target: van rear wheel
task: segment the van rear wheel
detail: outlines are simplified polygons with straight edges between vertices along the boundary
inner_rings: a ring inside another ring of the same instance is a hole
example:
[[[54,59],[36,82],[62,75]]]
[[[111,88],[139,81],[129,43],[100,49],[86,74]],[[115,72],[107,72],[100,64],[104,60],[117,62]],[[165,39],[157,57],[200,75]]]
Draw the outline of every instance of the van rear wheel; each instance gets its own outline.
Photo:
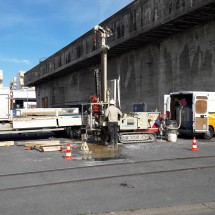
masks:
[[[209,140],[213,138],[213,136],[214,132],[212,127],[209,127],[208,133],[207,131],[204,135],[203,134],[204,139]]]

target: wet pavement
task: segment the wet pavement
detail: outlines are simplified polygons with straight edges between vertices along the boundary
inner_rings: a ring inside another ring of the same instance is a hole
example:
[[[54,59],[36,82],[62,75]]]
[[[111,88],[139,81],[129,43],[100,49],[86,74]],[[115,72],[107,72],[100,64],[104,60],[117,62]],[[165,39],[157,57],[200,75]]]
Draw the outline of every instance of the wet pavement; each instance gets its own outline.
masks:
[[[85,160],[104,161],[122,159],[126,159],[126,157],[125,153],[123,153],[124,148],[123,145],[120,145],[116,148],[109,148],[103,145],[100,145],[92,143],[88,143],[87,146],[88,144],[89,151],[82,151],[81,149],[81,145],[74,145],[73,148],[73,154],[77,155],[76,156],[76,158],[80,157],[84,160]]]

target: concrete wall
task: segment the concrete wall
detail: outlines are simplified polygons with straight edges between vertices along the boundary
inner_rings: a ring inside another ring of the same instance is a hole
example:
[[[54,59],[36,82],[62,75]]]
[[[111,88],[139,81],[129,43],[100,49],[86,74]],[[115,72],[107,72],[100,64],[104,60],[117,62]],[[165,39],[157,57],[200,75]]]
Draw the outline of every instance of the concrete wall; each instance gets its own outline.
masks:
[[[134,51],[124,53],[108,60],[108,79],[114,79],[120,76],[121,80],[121,98],[123,111],[130,111],[130,105],[136,103],[146,103],[149,112],[153,108],[163,109],[163,99],[164,95],[174,91],[190,90],[209,91],[215,91],[215,83],[214,85],[215,76],[215,20],[194,28],[184,33],[174,35],[162,41],[150,43]],[[94,70],[98,65],[92,67],[70,72],[66,75],[52,79],[43,84],[37,85],[37,90],[38,106],[41,106],[41,98],[48,97],[50,106],[69,106],[73,104],[79,104],[90,99],[90,95],[95,94],[95,85]]]
[[[144,35],[138,40],[148,41],[149,37],[153,39],[153,35],[145,35],[146,33],[156,29],[158,30],[154,38],[156,41],[162,34],[167,35],[169,30],[170,33],[177,32],[181,29],[185,29],[193,22],[199,22],[209,16],[205,12],[200,16],[191,14],[189,15],[195,19],[191,22],[186,22],[179,20],[176,24],[172,24],[164,27],[168,29],[166,30],[158,28],[161,27],[166,23],[185,15],[205,6],[211,7],[209,6],[215,0],[140,0],[136,0],[129,5],[100,24],[103,27],[107,26],[112,29],[113,35],[108,40],[108,44],[111,48],[110,53],[112,53],[114,49],[122,43],[124,48],[129,45],[126,43],[139,35]],[[95,44],[92,39],[94,34],[93,28],[79,38],[60,50],[37,65],[25,74],[25,84],[35,86],[47,80],[51,77],[64,75],[77,70],[77,68],[83,67],[82,61],[90,60],[87,65],[98,63],[99,59],[101,40],[98,38]],[[139,41],[135,41],[136,47],[140,47]],[[90,59],[94,57],[98,57],[96,61]],[[213,17],[212,13],[211,17]],[[159,30],[161,34],[160,36]],[[120,49],[122,49],[121,45]]]
[[[48,97],[49,107],[68,107],[72,105],[75,105],[83,103],[90,100],[90,95],[94,95],[95,93],[95,85],[94,70],[92,69],[87,69],[85,70],[81,70],[74,72],[70,73],[69,75],[63,76],[59,78],[52,79],[44,84],[38,85],[36,89],[38,106],[41,107],[42,105],[42,98]]]
[[[130,103],[147,103],[148,109],[157,107],[159,110],[163,109],[163,95],[175,91],[189,90],[204,91],[215,91],[215,28],[215,23],[214,21],[195,28],[185,33],[175,35],[161,42],[150,44],[140,49],[123,55],[109,62],[109,71],[116,71],[121,77],[121,98],[125,110]],[[113,78],[115,76],[110,74],[109,78]]]

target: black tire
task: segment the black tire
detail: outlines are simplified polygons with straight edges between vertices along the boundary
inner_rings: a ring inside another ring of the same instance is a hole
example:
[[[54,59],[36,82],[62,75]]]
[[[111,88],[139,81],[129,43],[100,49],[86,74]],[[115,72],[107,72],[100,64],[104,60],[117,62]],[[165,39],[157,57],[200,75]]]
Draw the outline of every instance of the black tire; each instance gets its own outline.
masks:
[[[80,139],[81,137],[81,131],[80,127],[67,127],[66,129],[66,133],[69,138],[74,139]]]
[[[203,136],[204,139],[209,140],[213,138],[214,132],[212,127],[209,127],[208,133],[207,131]]]
[[[71,127],[67,127],[66,129],[66,133],[69,138],[73,139],[74,137],[74,133]]]

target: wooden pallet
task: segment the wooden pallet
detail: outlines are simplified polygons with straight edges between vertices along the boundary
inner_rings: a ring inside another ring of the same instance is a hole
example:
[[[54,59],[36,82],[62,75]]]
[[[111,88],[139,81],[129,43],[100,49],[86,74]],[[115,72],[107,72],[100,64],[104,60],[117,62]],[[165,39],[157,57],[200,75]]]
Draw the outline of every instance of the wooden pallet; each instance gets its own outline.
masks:
[[[47,140],[43,141],[37,140],[39,141],[29,141],[25,142],[25,146],[28,150],[29,148],[37,150],[41,152],[55,151],[59,151],[61,149],[62,145],[61,145],[59,140]]]
[[[41,145],[40,146],[36,146],[32,148],[35,149],[41,152],[47,152],[56,151],[60,151],[60,150],[62,146],[60,145],[53,145],[55,146],[51,145],[47,146]]]

